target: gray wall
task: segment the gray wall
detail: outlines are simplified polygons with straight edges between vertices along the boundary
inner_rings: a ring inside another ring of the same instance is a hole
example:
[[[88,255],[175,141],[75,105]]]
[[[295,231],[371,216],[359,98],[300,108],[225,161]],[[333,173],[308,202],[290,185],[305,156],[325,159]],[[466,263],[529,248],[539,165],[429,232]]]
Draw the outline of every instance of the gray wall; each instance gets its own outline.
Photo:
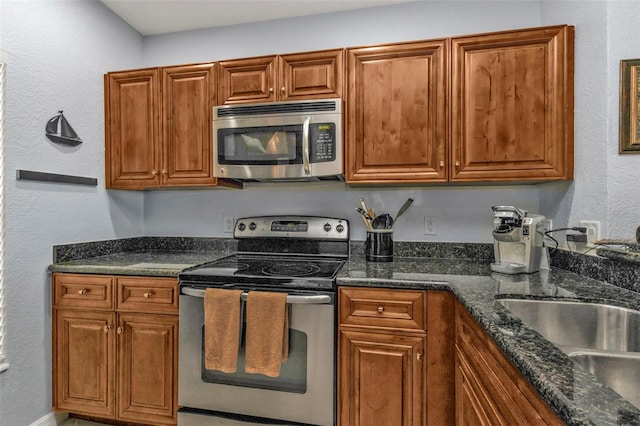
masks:
[[[178,235],[223,236],[223,217],[285,212],[326,214],[346,217],[354,221],[354,238],[363,240],[364,230],[353,210],[359,197],[364,196],[378,211],[395,211],[409,195],[417,201],[395,230],[395,240],[466,241],[490,242],[491,204],[513,204],[551,217],[556,227],[582,220],[601,220],[605,237],[630,237],[638,222],[640,198],[637,191],[639,157],[617,155],[618,60],[640,57],[639,36],[640,9],[634,1],[419,2],[358,11],[142,38],[97,1],[25,1],[0,0],[0,48],[8,52],[6,178],[8,338],[10,369],[0,375],[0,424],[25,425],[37,421],[51,411],[50,286],[47,270],[53,244],[141,235]],[[251,185],[245,191],[221,190],[130,192],[103,190],[103,72],[156,65],[165,65],[446,36],[545,25],[558,23],[576,24],[576,180],[571,182],[518,186],[446,186],[363,188],[334,184]],[[83,187],[15,181],[15,168],[99,177],[99,187]],[[44,123],[61,108],[85,142],[77,148],[55,146],[44,137]],[[422,234],[423,216],[437,216],[437,237]]]
[[[138,192],[107,194],[104,185],[103,73],[115,69],[124,69],[140,66],[144,39],[97,1],[0,1],[0,48],[8,53],[6,92],[5,200],[6,204],[5,277],[7,304],[7,340],[10,369],[0,374],[0,425],[29,425],[51,411],[51,301],[50,278],[46,268],[51,262],[53,244],[103,239],[142,234],[143,198]],[[98,187],[90,187],[16,181],[14,169],[22,169],[94,177],[99,179]],[[61,109],[84,142],[74,148],[52,144],[44,135],[45,123]]]
[[[392,187],[365,189],[338,184],[299,185],[252,185],[243,191],[151,192],[145,194],[145,233],[149,235],[180,234],[223,236],[223,217],[274,213],[327,214],[350,219],[354,225],[352,238],[364,240],[364,226],[354,210],[360,197],[364,196],[376,211],[395,213],[407,197],[414,198],[415,204],[397,225],[393,235],[396,240],[413,241],[458,241],[491,242],[492,204],[513,204],[537,213],[540,186],[464,187],[447,186],[433,187]],[[541,25],[539,2],[461,2],[418,2],[354,11],[149,37],[145,38],[144,57],[145,66],[219,60],[261,55],[355,46],[409,40],[436,38]],[[424,216],[436,216],[438,236],[424,236]]]

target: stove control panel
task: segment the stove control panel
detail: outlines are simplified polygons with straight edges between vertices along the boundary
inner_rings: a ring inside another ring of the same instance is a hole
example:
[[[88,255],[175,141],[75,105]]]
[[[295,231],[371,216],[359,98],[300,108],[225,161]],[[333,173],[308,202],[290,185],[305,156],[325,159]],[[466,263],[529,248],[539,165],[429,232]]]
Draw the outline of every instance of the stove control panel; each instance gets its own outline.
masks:
[[[253,217],[241,218],[237,220],[234,230],[234,238],[286,238],[319,239],[336,240],[349,241],[349,222],[345,219],[310,216],[261,216],[259,217]]]

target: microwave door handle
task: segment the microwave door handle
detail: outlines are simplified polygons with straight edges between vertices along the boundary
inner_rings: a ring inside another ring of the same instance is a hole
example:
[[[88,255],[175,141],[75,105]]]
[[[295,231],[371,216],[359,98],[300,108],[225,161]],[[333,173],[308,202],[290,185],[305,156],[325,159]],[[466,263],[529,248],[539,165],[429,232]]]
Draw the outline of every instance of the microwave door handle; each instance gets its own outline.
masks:
[[[327,304],[331,303],[331,296],[327,295],[288,295],[286,301],[289,304]],[[183,287],[182,290],[182,294],[195,297],[204,298],[205,290],[196,289],[187,287]],[[243,292],[241,295],[241,299],[245,301],[249,293]]]
[[[303,124],[302,150],[304,171],[306,175],[310,175],[309,147],[309,130],[311,117],[306,117]]]

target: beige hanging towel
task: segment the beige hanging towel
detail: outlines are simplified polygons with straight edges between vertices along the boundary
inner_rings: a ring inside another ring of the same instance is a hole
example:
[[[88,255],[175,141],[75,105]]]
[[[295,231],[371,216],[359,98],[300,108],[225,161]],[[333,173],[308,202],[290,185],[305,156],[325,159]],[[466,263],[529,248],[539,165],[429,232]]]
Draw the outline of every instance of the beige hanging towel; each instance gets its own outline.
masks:
[[[262,374],[271,377],[279,377],[281,365],[287,361],[289,348],[288,340],[289,330],[288,310],[286,301],[287,293],[263,292],[256,291],[248,293],[246,308],[246,355],[245,372]]]
[[[204,300],[205,343],[205,368],[209,370],[218,370],[228,374],[237,371],[238,350],[240,341],[241,309],[241,290],[231,290],[215,288],[206,288]]]

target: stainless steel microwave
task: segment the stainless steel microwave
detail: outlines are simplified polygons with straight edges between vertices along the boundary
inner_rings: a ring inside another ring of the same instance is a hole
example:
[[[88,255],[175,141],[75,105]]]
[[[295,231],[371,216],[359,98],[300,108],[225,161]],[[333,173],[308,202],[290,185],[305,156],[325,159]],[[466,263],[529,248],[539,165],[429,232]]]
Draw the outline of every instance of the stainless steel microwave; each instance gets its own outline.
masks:
[[[343,180],[342,99],[324,99],[322,100],[298,101],[217,106],[213,108],[213,137],[214,175],[219,178],[226,178],[250,181],[277,180]]]

